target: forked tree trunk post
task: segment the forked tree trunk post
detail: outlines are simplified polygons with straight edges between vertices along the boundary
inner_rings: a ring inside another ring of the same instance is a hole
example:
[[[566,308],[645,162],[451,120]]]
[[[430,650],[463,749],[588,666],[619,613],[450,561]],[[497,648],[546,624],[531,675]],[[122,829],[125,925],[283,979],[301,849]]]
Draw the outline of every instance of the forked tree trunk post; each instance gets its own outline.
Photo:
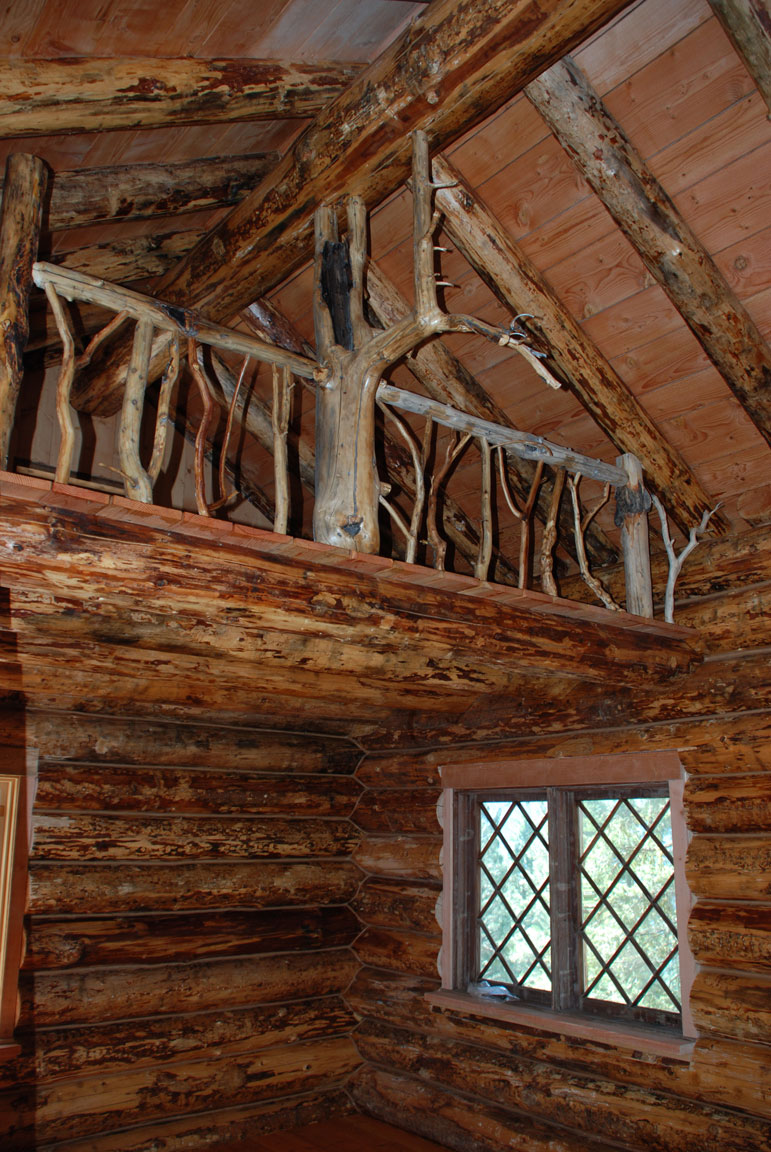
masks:
[[[11,433],[23,369],[23,355],[29,332],[29,295],[32,284],[32,265],[36,259],[48,177],[47,168],[41,159],[31,154],[17,153],[7,159],[0,221],[0,467],[6,468]]]
[[[653,618],[653,604],[648,529],[648,511],[650,507],[650,498],[644,487],[641,462],[634,455],[627,453],[617,458],[617,465],[625,470],[628,478],[626,486],[617,489],[616,525],[621,528],[626,590],[626,611],[647,618]]]

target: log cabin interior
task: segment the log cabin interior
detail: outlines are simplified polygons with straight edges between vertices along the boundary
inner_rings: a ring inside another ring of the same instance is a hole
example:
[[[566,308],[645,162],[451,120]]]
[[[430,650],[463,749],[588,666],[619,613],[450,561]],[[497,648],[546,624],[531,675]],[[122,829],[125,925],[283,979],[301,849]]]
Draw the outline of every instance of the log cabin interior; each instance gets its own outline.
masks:
[[[1,19],[0,130],[5,167],[0,234],[0,523],[2,631],[0,670],[0,1138],[3,1148],[98,1152],[441,1148],[467,1152],[752,1152],[771,1149],[771,671],[768,603],[771,585],[771,20],[764,0],[169,0],[8,0]]]

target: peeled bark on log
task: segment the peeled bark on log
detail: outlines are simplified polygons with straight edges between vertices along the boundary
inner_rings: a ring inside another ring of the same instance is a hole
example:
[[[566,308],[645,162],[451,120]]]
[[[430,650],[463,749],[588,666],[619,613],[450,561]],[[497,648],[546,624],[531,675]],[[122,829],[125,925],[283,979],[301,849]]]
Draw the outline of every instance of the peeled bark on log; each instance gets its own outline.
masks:
[[[116,968],[93,972],[22,973],[20,988],[22,1004],[20,1029],[81,1024],[98,1024],[135,1017],[166,1016],[189,1012],[192,1003],[198,1012],[227,1010],[263,1003],[281,1003],[342,993],[355,975],[358,963],[349,948],[310,955],[290,955],[128,968]]]
[[[439,885],[432,886],[417,883],[371,877],[364,881],[352,904],[352,908],[363,923],[370,926],[411,929],[434,936],[439,930],[437,907],[441,894]]]
[[[30,740],[40,751],[41,760],[58,759],[101,764],[198,768],[223,772],[271,772],[292,779],[298,775],[315,774],[320,776],[353,773],[361,757],[361,751],[345,738],[265,731],[253,726],[228,727],[188,721],[180,722],[82,714],[40,712],[31,709],[26,712],[24,724]],[[0,736],[5,743],[10,737],[14,719],[0,712]],[[96,781],[102,772],[93,774]]]
[[[768,1047],[715,1037],[698,1040],[688,1061],[651,1060],[648,1053],[616,1048],[610,1042],[599,1044],[591,1040],[528,1029],[514,1028],[506,1023],[447,1008],[440,1010],[425,1001],[425,994],[436,989],[437,980],[372,968],[363,968],[345,995],[348,1003],[362,1018],[370,1017],[395,1026],[407,1026],[451,1040],[465,1041],[509,1055],[544,1061],[558,1068],[580,1068],[589,1075],[641,1089],[648,1088],[694,1101],[718,1104],[771,1118],[771,1103],[759,1088],[768,1077]]]
[[[347,907],[298,909],[252,912],[236,911],[144,917],[126,916],[115,919],[61,920],[30,917],[27,924],[27,946],[24,961],[24,970],[37,970],[114,965],[179,963],[193,960],[292,952],[344,947],[352,944],[360,928],[354,914]]]
[[[764,900],[771,897],[771,843],[768,834],[735,836],[705,835],[695,836],[689,846],[686,862],[686,874],[691,891],[698,897],[708,899]]]
[[[768,10],[763,0],[709,0],[710,6],[727,33],[764,100],[771,116],[771,28],[769,24]]]
[[[313,1092],[305,1092],[285,1100],[281,1098],[244,1107],[220,1109],[175,1120],[164,1119],[132,1130],[135,1143],[133,1152],[152,1152],[162,1145],[164,1152],[191,1152],[192,1147],[218,1147],[232,1143],[248,1145],[253,1141],[255,1133],[283,1132],[349,1113],[353,1106],[346,1092],[340,1088],[332,1087]],[[127,1152],[125,1130],[113,1134],[93,1135],[84,1140],[69,1142],[68,1152]]]
[[[355,1017],[339,995],[331,995],[301,1002],[193,1013],[72,1028],[51,1028],[17,1034],[23,1053],[12,1063],[0,1063],[0,1088],[10,1088],[18,1084],[47,1083],[76,1075],[100,1074],[121,1069],[186,1061],[192,1057],[217,1059],[300,1041],[350,1033],[355,1025]]]
[[[350,776],[262,775],[240,771],[204,770],[170,767],[121,766],[103,767],[97,773],[93,764],[73,764],[46,761],[40,764],[36,797],[36,813],[54,810],[60,812],[109,811],[171,813],[190,815],[226,815],[245,816],[250,813],[266,816],[299,817],[350,817],[361,789]]]
[[[99,132],[133,128],[147,129],[175,125],[211,123],[317,115],[362,70],[360,65],[289,63],[249,59],[139,58],[76,58],[37,60],[7,59],[0,88],[0,134],[5,137],[49,136],[62,133]]]
[[[690,998],[691,1008],[695,1025],[701,1031],[767,1044],[771,1022],[771,978],[754,975],[725,973],[704,969],[696,975]],[[762,1073],[757,1088],[763,1084]]]
[[[413,973],[419,976],[431,977],[437,975],[437,963],[441,940],[439,935],[426,935],[401,928],[393,931],[378,927],[367,927],[356,940],[355,951],[361,963],[382,969]]]
[[[594,1140],[587,1144],[587,1136],[539,1124],[520,1112],[512,1113],[494,1103],[443,1089],[414,1077],[366,1065],[354,1074],[351,1083],[351,1092],[358,1107],[367,1114],[401,1127],[409,1120],[410,1130],[457,1152],[499,1152],[502,1147],[513,1152],[611,1152],[611,1146]]]
[[[436,807],[440,794],[437,789],[404,788],[400,790],[390,789],[386,792],[374,789],[366,790],[357,803],[353,820],[357,827],[368,833],[384,833],[391,832],[436,835],[439,831],[436,813]]]
[[[688,922],[688,937],[694,957],[699,964],[722,968],[771,969],[771,943],[767,926],[771,920],[771,905],[756,903],[734,903],[698,900],[691,912]]]
[[[438,1085],[443,1090],[472,1094],[517,1112],[523,1111],[541,1123],[558,1125],[581,1132],[585,1139],[594,1137],[653,1152],[705,1152],[705,1128],[709,1128],[711,1147],[726,1152],[746,1152],[747,1146],[767,1150],[771,1145],[771,1133],[766,1122],[705,1103],[698,1107],[664,1093],[611,1084],[575,1070],[555,1069],[545,1064],[485,1050],[477,1045],[428,1038],[405,1028],[392,1028],[366,1020],[356,1032],[357,1046],[366,1060]]]
[[[762,435],[771,443],[771,351],[758,328],[704,248],[677,211],[672,202],[575,64],[569,59],[551,67],[526,88],[526,95],[545,119],[554,134],[637,251],[649,272],[667,295]]]
[[[268,152],[236,156],[200,158],[194,161],[112,166],[57,172],[53,181],[47,223],[49,231],[90,227],[110,222],[180,215],[189,212],[227,207],[239,202],[279,161],[279,152]],[[137,238],[115,243],[126,245],[157,244],[157,239]],[[122,282],[141,277],[134,275],[104,277]]]
[[[719,779],[690,777],[686,782],[684,799],[687,822],[690,831],[698,833],[736,833],[761,832],[771,829],[771,791],[767,777],[761,774],[747,775],[730,775]]]
[[[86,905],[92,914],[117,915],[133,911],[183,911],[214,908],[261,908],[324,903],[343,903],[353,897],[360,879],[359,871],[352,862],[327,860],[316,862],[185,863],[156,867],[134,863],[77,865],[31,863],[29,911],[34,915],[80,913]]]
[[[412,837],[400,835],[364,837],[353,854],[353,859],[367,873],[385,876],[400,876],[406,879],[441,879],[441,869],[439,859],[442,843],[440,837]]]
[[[250,1103],[258,1099],[277,1098],[336,1084],[346,1079],[360,1062],[351,1038],[341,1037],[292,1044],[262,1053],[241,1055],[226,1061],[189,1061],[181,1065],[126,1070],[110,1075],[62,1081],[49,1089],[41,1084],[20,1108],[17,1094],[0,1094],[0,1123],[8,1152],[20,1152],[29,1148],[31,1138],[37,1143],[55,1142],[128,1127],[151,1119]]]
[[[35,815],[33,822],[34,858],[49,861],[126,861],[130,860],[169,861],[198,859],[290,859],[294,857],[348,856],[360,837],[348,820],[304,818],[300,819],[272,818],[206,817],[155,815],[141,816],[74,814]]]
[[[191,300],[214,319],[226,320],[280,282],[312,254],[312,218],[318,204],[333,201],[342,193],[363,197],[370,209],[405,182],[410,166],[408,132],[418,129],[429,130],[433,148],[445,146],[506,102],[530,79],[622,9],[627,0],[578,0],[567,10],[559,0],[521,0],[513,6],[506,0],[443,0],[437,7],[430,6],[336,99],[327,105],[270,176],[164,278],[159,293],[173,304]],[[126,360],[114,345],[82,381],[78,403],[86,410],[108,415],[121,392]]]
[[[161,275],[177,260],[191,250],[203,234],[199,229],[166,232],[159,235],[119,239],[84,246],[72,251],[54,253],[52,259],[56,264],[108,281],[125,284]]]
[[[6,467],[16,404],[23,372],[23,356],[29,332],[28,304],[32,281],[32,265],[36,259],[49,171],[43,161],[34,155],[18,153],[10,156],[6,163],[0,219],[0,368],[0,468]]]

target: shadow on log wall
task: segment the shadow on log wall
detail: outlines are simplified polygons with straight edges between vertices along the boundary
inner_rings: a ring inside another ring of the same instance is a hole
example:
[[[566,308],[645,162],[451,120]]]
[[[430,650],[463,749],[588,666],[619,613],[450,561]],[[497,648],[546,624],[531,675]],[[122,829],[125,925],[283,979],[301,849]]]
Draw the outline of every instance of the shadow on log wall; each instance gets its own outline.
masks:
[[[359,927],[349,905],[360,879],[350,856],[355,840],[349,817],[361,787],[352,778],[358,756],[346,741],[101,717],[29,713],[28,740],[40,749],[40,780],[35,808],[26,958],[21,976],[20,1058],[0,1066],[0,1123],[4,1150],[51,1148],[105,1150],[202,1148],[258,1130],[292,1127],[351,1107],[341,1088],[359,1059],[350,1038],[353,1019],[341,996],[357,969],[351,946]]]

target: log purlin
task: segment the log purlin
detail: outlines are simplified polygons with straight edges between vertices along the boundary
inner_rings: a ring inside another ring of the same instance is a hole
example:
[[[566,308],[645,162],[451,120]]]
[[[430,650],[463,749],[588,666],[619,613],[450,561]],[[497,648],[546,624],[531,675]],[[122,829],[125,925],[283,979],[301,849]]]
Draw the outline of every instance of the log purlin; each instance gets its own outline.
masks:
[[[346,998],[363,1021],[355,1037],[364,1062],[351,1081],[355,1101],[367,1111],[458,1150],[485,1132],[481,1147],[496,1148],[505,1133],[506,1147],[575,1149],[588,1146],[707,1152],[769,1148],[771,1101],[768,1091],[771,984],[771,897],[768,886],[771,821],[768,787],[770,709],[749,689],[737,688],[730,713],[705,683],[700,693],[700,717],[679,718],[675,693],[661,695],[655,724],[637,700],[637,723],[609,728],[589,723],[564,734],[535,733],[512,740],[407,753],[369,753],[356,775],[365,789],[353,814],[363,836],[355,857],[367,874],[354,905],[366,928],[355,944],[362,966]],[[602,1043],[477,1016],[425,999],[439,984],[442,905],[440,874],[441,828],[436,808],[441,792],[441,764],[550,757],[664,750],[676,750],[686,771],[685,813],[692,837],[686,870],[695,902],[689,917],[689,940],[699,967],[689,1000],[698,1035],[690,1057],[667,1058],[616,1048],[607,1037]],[[767,575],[762,555],[749,546],[742,561],[716,540],[699,563],[707,596],[700,614],[710,607],[706,641],[714,640],[713,668],[728,660],[735,591],[762,590]],[[764,659],[766,635],[757,632],[742,660]],[[690,611],[699,616],[699,598],[692,587],[686,594]]]
[[[359,871],[349,858],[359,836],[349,818],[361,790],[351,774],[359,756],[350,742],[239,729],[38,712],[22,717],[28,737],[41,750],[41,785],[36,798],[26,954],[21,975],[20,1057],[0,1067],[0,1130],[8,1150],[80,1140],[90,1148],[110,1147],[113,1141],[148,1141],[179,1127],[178,1147],[203,1147],[214,1137],[286,1126],[302,1115],[319,1119],[350,1107],[339,1088],[359,1062],[350,1035],[356,1021],[340,996],[357,970],[351,946],[360,926],[349,904],[359,885]]]

